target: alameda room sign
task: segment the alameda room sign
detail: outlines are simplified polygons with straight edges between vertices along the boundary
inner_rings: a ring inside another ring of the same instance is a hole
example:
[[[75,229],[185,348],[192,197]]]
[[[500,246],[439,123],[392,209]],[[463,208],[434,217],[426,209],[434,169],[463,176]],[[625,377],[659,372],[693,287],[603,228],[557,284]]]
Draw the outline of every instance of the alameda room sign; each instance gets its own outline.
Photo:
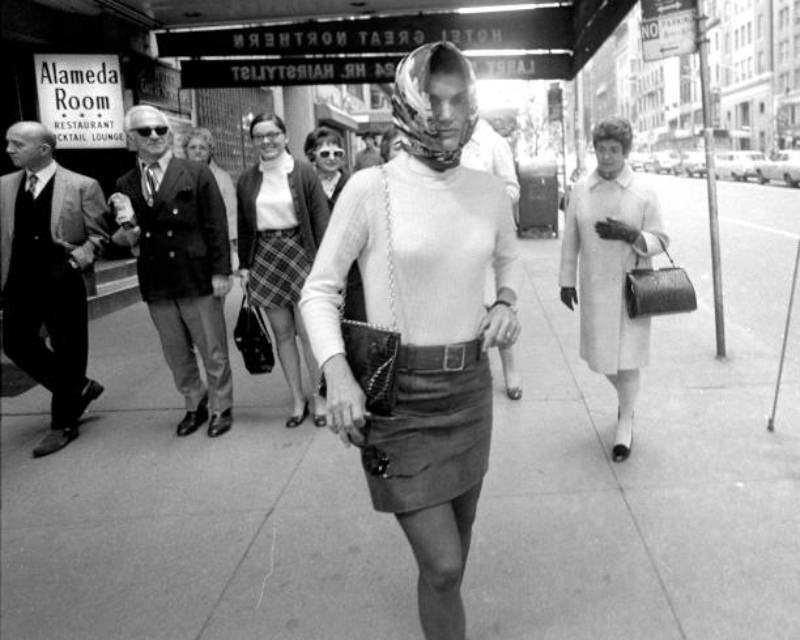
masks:
[[[113,55],[52,54],[36,54],[34,58],[40,121],[57,135],[59,148],[74,149],[125,148],[126,144],[123,126],[124,108],[119,56]]]

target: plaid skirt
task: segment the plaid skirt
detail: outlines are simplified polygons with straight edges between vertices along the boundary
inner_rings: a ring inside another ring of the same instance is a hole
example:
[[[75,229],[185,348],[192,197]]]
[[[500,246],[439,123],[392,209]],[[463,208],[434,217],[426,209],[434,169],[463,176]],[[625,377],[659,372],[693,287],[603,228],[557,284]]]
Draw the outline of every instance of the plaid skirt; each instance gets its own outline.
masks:
[[[258,234],[256,250],[248,284],[248,291],[253,301],[261,307],[270,309],[292,307],[299,302],[302,288],[311,268],[311,263],[303,246],[299,227],[293,229],[274,231],[265,231]]]

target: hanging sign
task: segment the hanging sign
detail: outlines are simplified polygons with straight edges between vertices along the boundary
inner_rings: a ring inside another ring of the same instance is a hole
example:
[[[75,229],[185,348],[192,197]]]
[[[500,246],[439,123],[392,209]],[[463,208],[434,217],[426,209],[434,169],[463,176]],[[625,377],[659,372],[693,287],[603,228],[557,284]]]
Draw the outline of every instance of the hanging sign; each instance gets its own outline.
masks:
[[[182,61],[181,83],[184,88],[202,88],[256,86],[283,86],[329,84],[388,83],[394,82],[396,67],[403,56],[350,57],[344,58],[305,58],[198,60]],[[569,72],[571,59],[569,55],[549,54],[545,55],[494,56],[470,57],[470,62],[477,77],[483,79],[549,79],[563,77]]]
[[[124,110],[121,73],[118,55],[40,54],[35,54],[34,59],[40,121],[56,135],[59,148],[72,149],[126,148],[126,141],[123,125]]]
[[[678,55],[690,54],[696,52],[696,12],[697,0],[641,0],[642,20],[640,25],[643,57],[644,61],[652,61]]]
[[[513,49],[572,49],[572,8],[565,6],[548,6],[525,11],[512,11],[472,14],[451,13],[324,21],[257,27],[230,28],[160,33],[156,35],[160,57],[231,56],[256,55],[287,56],[377,53],[375,54],[406,53],[425,43],[448,40],[462,50]]]

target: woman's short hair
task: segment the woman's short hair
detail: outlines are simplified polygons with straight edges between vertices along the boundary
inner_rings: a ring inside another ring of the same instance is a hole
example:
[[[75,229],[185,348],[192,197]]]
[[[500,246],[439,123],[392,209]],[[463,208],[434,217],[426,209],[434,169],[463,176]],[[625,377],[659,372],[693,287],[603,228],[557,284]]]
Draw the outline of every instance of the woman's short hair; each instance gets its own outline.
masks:
[[[276,113],[261,113],[254,118],[250,124],[249,130],[252,138],[253,136],[253,131],[256,125],[262,122],[274,122],[279,129],[286,135],[287,130],[284,122]]]
[[[338,132],[328,127],[321,126],[307,135],[304,145],[304,152],[308,159],[314,161],[314,152],[325,143],[336,145],[343,149],[343,143],[342,138]]]
[[[214,148],[214,141],[212,133],[209,129],[202,127],[196,127],[187,132],[183,139],[182,147],[185,155],[191,141],[196,138],[200,138],[208,146],[210,155],[213,156]]]
[[[624,118],[614,116],[605,119],[598,123],[593,130],[592,135],[593,146],[597,146],[600,141],[609,140],[613,140],[619,142],[622,146],[624,155],[629,153],[632,147],[633,139],[633,131],[630,122]]]

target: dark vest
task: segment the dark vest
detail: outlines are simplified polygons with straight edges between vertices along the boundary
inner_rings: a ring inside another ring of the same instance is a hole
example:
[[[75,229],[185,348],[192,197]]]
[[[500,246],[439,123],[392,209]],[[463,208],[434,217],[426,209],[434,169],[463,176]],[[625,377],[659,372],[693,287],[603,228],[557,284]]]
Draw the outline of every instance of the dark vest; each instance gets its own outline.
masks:
[[[27,179],[22,180],[16,197],[14,232],[11,260],[9,270],[9,284],[45,275],[51,271],[53,267],[66,261],[67,256],[63,248],[53,242],[50,227],[52,205],[54,176],[48,182],[35,200],[26,189]]]

